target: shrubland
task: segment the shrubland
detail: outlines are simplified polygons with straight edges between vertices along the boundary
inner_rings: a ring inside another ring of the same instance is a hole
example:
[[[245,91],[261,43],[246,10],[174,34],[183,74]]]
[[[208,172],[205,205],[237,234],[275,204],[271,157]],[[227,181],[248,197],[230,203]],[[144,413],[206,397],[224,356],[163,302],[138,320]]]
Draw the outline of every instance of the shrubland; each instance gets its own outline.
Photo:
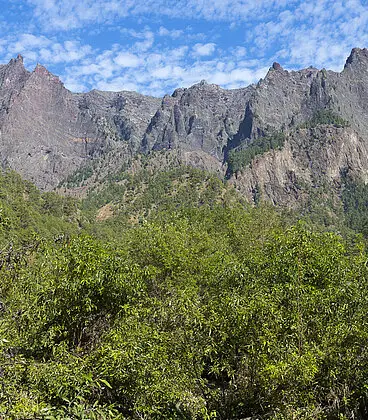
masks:
[[[364,236],[349,230],[347,237],[311,222],[298,221],[265,204],[250,208],[233,190],[215,177],[189,168],[181,168],[152,176],[144,172],[124,178],[119,188],[109,187],[96,191],[81,202],[51,193],[43,194],[13,173],[6,173],[1,177],[0,330],[0,417],[20,419],[239,419],[251,417],[269,419],[340,419],[367,418],[368,332],[368,256]],[[108,204],[112,209],[106,218],[95,219],[101,208]]]

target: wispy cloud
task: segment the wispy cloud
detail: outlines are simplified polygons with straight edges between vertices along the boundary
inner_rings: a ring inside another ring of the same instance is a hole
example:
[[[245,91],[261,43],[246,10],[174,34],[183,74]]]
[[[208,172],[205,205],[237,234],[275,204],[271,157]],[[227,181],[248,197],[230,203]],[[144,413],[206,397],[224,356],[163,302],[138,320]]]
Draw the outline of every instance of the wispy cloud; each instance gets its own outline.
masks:
[[[295,69],[311,65],[340,70],[351,48],[368,46],[368,0],[218,0],[71,0],[23,0],[11,3],[0,18],[0,60],[4,62],[19,53],[24,54],[26,66],[31,69],[38,60],[60,76],[71,90],[87,90],[93,88],[117,90],[132,89],[155,95],[167,93],[180,86],[188,86],[203,79],[229,88],[242,86],[255,82],[264,75],[272,61],[280,61],[284,67]]]
[[[38,36],[26,33],[7,37],[3,40],[3,51],[4,49],[6,60],[18,54],[24,54],[27,63],[32,64],[37,61],[49,64],[64,63],[68,64],[73,62],[78,61],[91,54],[93,50],[90,45],[82,45],[79,41],[73,40],[67,40],[61,43],[57,42],[54,38],[48,38],[42,35]]]
[[[163,36],[167,37],[167,36],[171,38],[176,39],[182,36],[183,36],[184,32],[183,30],[178,30],[176,29],[170,30],[162,26],[159,29],[158,34],[159,36]]]
[[[296,3],[292,0],[287,1],[283,0],[276,1],[272,0],[214,0],[210,1],[196,0],[127,0],[123,2],[115,0],[94,1],[90,0],[28,0],[28,3],[34,7],[35,13],[42,23],[50,30],[66,30],[76,28],[92,22],[112,22],[117,19],[131,15],[137,16],[146,14],[163,16],[171,18],[183,18],[213,20],[217,21],[250,20],[255,17],[259,17],[261,12],[265,19],[275,11],[282,10],[286,5]]]
[[[283,11],[275,15],[272,20],[258,23],[254,28],[252,39],[257,49],[261,50],[264,54],[269,54],[273,50],[273,57],[282,59],[286,65],[294,68],[312,65],[319,67],[324,67],[336,70],[341,70],[347,55],[353,47],[363,47],[368,45],[368,5],[366,1],[354,0],[311,0],[307,2],[300,1],[295,2],[293,9]]]
[[[216,46],[216,44],[212,43],[203,44],[199,43],[198,43],[193,46],[193,55],[196,56],[207,56],[211,55],[215,52]]]
[[[190,47],[183,46],[179,49],[141,53],[139,58],[126,51],[110,50],[93,57],[89,57],[79,63],[67,68],[64,79],[69,87],[67,81],[79,80],[81,86],[91,86],[103,90],[134,90],[149,94],[160,96],[171,91],[180,86],[187,87],[204,79],[211,83],[215,83],[230,88],[244,86],[257,81],[264,76],[268,68],[263,66],[258,61],[249,64],[245,61],[239,61],[236,56],[223,57],[223,61],[199,59],[193,62],[186,62],[185,53]]]

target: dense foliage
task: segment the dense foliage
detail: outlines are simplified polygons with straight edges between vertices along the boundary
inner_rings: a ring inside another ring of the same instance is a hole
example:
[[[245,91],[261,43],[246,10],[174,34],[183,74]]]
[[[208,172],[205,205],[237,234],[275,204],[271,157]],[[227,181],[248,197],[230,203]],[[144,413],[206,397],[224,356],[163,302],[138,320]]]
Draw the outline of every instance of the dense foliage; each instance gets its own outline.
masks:
[[[324,109],[316,112],[310,120],[301,125],[301,128],[313,128],[319,125],[332,125],[336,127],[345,127],[349,126],[349,122],[344,119],[332,111],[328,109]]]
[[[244,168],[249,165],[256,156],[261,155],[265,153],[270,150],[280,149],[283,147],[285,140],[285,134],[282,132],[276,132],[274,134],[257,138],[252,143],[248,145],[244,148],[240,148],[234,149],[229,152],[227,161],[228,165],[228,171],[230,175],[242,170]]]
[[[22,180],[20,176],[13,172],[6,172],[0,175],[0,243],[2,247],[10,243],[26,243],[33,238],[38,237],[47,238],[51,238],[61,232],[68,234],[76,233],[78,229],[78,221],[80,216],[77,201],[71,198],[64,198],[52,192],[41,194],[32,183]]]
[[[368,185],[361,181],[352,179],[347,176],[343,176],[343,184],[342,197],[346,219],[346,224],[352,229],[363,234],[366,237],[368,237]]]
[[[353,419],[367,417],[368,333],[368,255],[362,239],[345,240],[340,235],[309,227],[301,222],[290,225],[271,207],[250,208],[239,202],[221,181],[188,169],[180,168],[151,177],[144,173],[123,180],[121,197],[117,189],[112,204],[108,192],[94,193],[79,209],[75,201],[50,194],[42,194],[13,174],[4,174],[1,182],[1,239],[4,246],[0,254],[0,417],[18,419],[237,419],[250,417],[270,419]],[[106,220],[92,221],[93,209],[110,203],[116,213]]]
[[[70,188],[79,186],[84,185],[84,182],[90,178],[94,173],[94,168],[92,164],[88,164],[86,165],[81,167],[67,177],[64,181],[60,183],[60,187],[66,186],[64,187]]]

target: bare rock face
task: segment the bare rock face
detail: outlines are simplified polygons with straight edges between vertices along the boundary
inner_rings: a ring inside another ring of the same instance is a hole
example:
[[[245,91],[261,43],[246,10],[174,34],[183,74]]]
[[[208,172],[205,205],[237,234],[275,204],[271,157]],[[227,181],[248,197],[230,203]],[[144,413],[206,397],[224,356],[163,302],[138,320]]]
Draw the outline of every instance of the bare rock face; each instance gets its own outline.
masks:
[[[368,49],[362,49],[354,48],[347,60],[343,71],[335,77],[334,83],[332,83],[330,91],[332,108],[350,122],[353,127],[366,139],[368,139]]]
[[[9,166],[37,185],[44,189],[50,189],[64,177],[69,172],[79,165],[92,151],[98,141],[97,133],[90,120],[80,115],[72,94],[64,88],[58,78],[50,73],[43,67],[38,65],[34,71],[29,75],[19,92],[12,97],[12,103],[1,125],[1,158],[3,166]]]
[[[344,70],[340,73],[312,68],[289,72],[283,69],[278,63],[274,63],[265,78],[259,82],[248,103],[248,110],[245,118],[248,128],[245,133],[250,138],[255,138],[271,131],[294,129],[299,124],[308,120],[319,110],[326,109],[333,111],[350,122],[355,129],[364,137],[368,136],[368,120],[367,116],[368,102],[368,50],[355,48],[347,60]]]
[[[231,179],[236,188],[251,201],[255,201],[255,194],[261,196],[263,200],[270,201],[274,204],[292,207],[300,206],[308,197],[308,190],[325,188],[326,192],[332,192],[340,187],[342,174],[349,173],[349,176],[368,182],[368,142],[358,135],[356,131],[349,127],[339,128],[325,125],[309,129],[299,129],[289,135],[282,150],[272,150],[254,159],[251,165]]]
[[[136,152],[140,147],[143,136],[150,122],[161,102],[159,98],[141,95],[137,93],[125,91],[119,92],[106,92],[94,90],[88,93],[76,95],[79,97],[79,108],[86,113],[101,127],[110,132],[110,138],[119,141],[128,142],[132,152]]]
[[[368,49],[353,49],[341,73],[310,68],[296,72],[288,72],[274,64],[263,81],[261,80],[249,101],[244,121],[248,128],[238,144],[244,142],[250,144],[258,137],[281,130],[286,134],[287,140],[282,150],[270,151],[255,157],[251,164],[231,180],[241,192],[251,200],[262,198],[275,204],[296,207],[306,200],[311,191],[325,188],[336,192],[341,185],[341,175],[346,172],[351,177],[368,182]],[[338,127],[322,125],[309,129],[300,129],[300,124],[310,119],[316,112],[325,109],[330,110],[350,123],[350,127]]]
[[[23,60],[22,56],[18,55],[16,59],[11,60],[8,65],[4,65],[0,66],[0,123],[9,110],[14,100],[23,88],[30,75],[28,71],[24,68],[23,64]]]
[[[109,149],[111,145],[119,141],[129,140],[131,150],[137,149],[144,132],[159,103],[159,100],[134,93],[124,92],[118,94],[93,91],[87,94],[73,94],[64,87],[59,78],[39,64],[31,74],[23,67],[23,59],[19,56],[0,68],[0,157],[3,168],[9,167],[17,171],[42,189],[48,190],[57,186],[61,180],[91,159],[100,156]]]
[[[188,151],[199,150],[207,153],[222,162],[229,140],[235,136],[238,132],[245,113],[247,103],[254,89],[253,85],[245,89],[225,90],[216,85],[212,85],[202,82],[187,89],[177,89],[172,96],[166,95],[163,99],[160,107],[151,121],[143,139],[142,147],[143,151],[179,148]]]
[[[320,110],[328,109],[350,122],[352,127],[364,138],[368,138],[368,49],[354,49],[347,61],[344,70],[340,73],[324,70],[319,70],[312,67],[298,71],[285,71],[279,63],[274,63],[265,78],[256,85],[244,89],[228,90],[202,82],[187,89],[177,89],[172,96],[164,97],[143,138],[142,147],[143,151],[179,148],[186,150],[201,150],[215,157],[220,161],[226,160],[228,151],[242,144],[250,144],[256,138],[278,131],[289,132],[310,119]]]
[[[247,123],[249,126],[247,133],[250,138],[255,138],[261,136],[270,131],[275,130],[287,129],[289,126],[300,123],[312,116],[315,110],[325,107],[327,100],[321,87],[322,73],[317,70],[312,68],[295,72],[289,72],[277,66],[273,66],[269,71],[264,79],[259,82],[256,89],[249,102],[249,107],[247,117]]]

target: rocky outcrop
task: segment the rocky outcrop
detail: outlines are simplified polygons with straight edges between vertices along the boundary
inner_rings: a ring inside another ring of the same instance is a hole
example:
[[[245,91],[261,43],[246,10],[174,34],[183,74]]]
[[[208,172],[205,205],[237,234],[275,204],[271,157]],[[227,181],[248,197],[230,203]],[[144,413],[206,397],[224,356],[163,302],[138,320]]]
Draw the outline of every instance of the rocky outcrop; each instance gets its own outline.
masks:
[[[143,138],[142,147],[143,151],[179,148],[186,150],[201,150],[215,157],[220,161],[224,160],[231,149],[249,144],[256,138],[278,131],[290,132],[313,117],[319,110],[327,109],[346,119],[362,138],[368,138],[368,118],[367,114],[368,94],[368,53],[366,49],[354,49],[347,61],[344,70],[340,73],[324,70],[319,70],[312,67],[298,71],[288,71],[283,69],[280,64],[274,63],[265,77],[255,86],[234,90],[224,90],[215,85],[210,85],[202,82],[187,89],[177,89],[172,96],[165,96],[160,107],[151,121]]]
[[[251,164],[235,176],[231,180],[241,192],[251,200],[265,199],[275,204],[293,207],[301,206],[311,192],[324,190],[338,194],[343,173],[368,183],[368,49],[353,49],[341,73],[311,68],[295,72],[288,72],[274,64],[265,78],[259,82],[248,104],[248,138],[242,138],[240,143],[252,143],[252,139],[280,130],[287,134],[287,140],[282,150],[273,150],[255,157]],[[338,127],[320,125],[310,129],[301,129],[301,124],[323,109],[327,109],[349,122],[350,127]]]
[[[145,130],[160,101],[156,99],[130,92],[108,93],[93,91],[87,94],[73,94],[63,86],[58,77],[52,74],[40,64],[30,73],[23,67],[23,59],[19,56],[0,69],[0,157],[3,168],[10,167],[41,188],[48,191],[58,185],[60,181],[90,160],[101,156],[122,141],[129,141],[129,150],[133,153],[139,146]]]
[[[173,95],[164,97],[160,107],[151,121],[143,139],[142,147],[143,151],[179,148],[189,151],[200,150],[207,153],[222,162],[230,139],[239,133],[241,123],[244,118],[247,103],[254,89],[253,85],[245,89],[226,90],[214,85],[202,82],[187,89],[177,89]]]
[[[88,93],[76,95],[78,97],[79,109],[90,116],[102,130],[109,133],[111,139],[118,141],[128,142],[132,152],[136,152],[141,146],[141,142],[147,128],[152,118],[156,112],[161,102],[159,98],[141,95],[137,93],[125,91],[119,92],[106,92],[94,90]]]
[[[343,128],[338,128],[326,125],[322,125],[315,128],[307,129],[298,129],[289,135],[282,150],[272,150],[255,158],[249,166],[232,178],[230,182],[244,195],[251,201],[259,199],[270,201],[274,204],[292,207],[300,207],[307,198],[311,190],[319,190],[326,193],[338,193],[341,184],[342,176],[347,174],[351,177],[368,182],[368,142],[358,135],[356,131],[349,127]]]
[[[22,88],[17,92],[12,93],[12,102],[1,124],[0,150],[3,167],[8,166],[17,171],[43,189],[49,189],[55,186],[65,175],[80,165],[87,156],[91,155],[99,140],[95,129],[89,118],[84,117],[78,113],[77,105],[71,93],[66,90],[58,78],[50,73],[43,67],[38,65],[33,72],[28,75]]]
[[[0,66],[0,124],[8,112],[13,102],[23,88],[30,75],[28,71],[24,68],[22,56],[18,55],[16,59],[11,60],[8,65],[4,65]]]

